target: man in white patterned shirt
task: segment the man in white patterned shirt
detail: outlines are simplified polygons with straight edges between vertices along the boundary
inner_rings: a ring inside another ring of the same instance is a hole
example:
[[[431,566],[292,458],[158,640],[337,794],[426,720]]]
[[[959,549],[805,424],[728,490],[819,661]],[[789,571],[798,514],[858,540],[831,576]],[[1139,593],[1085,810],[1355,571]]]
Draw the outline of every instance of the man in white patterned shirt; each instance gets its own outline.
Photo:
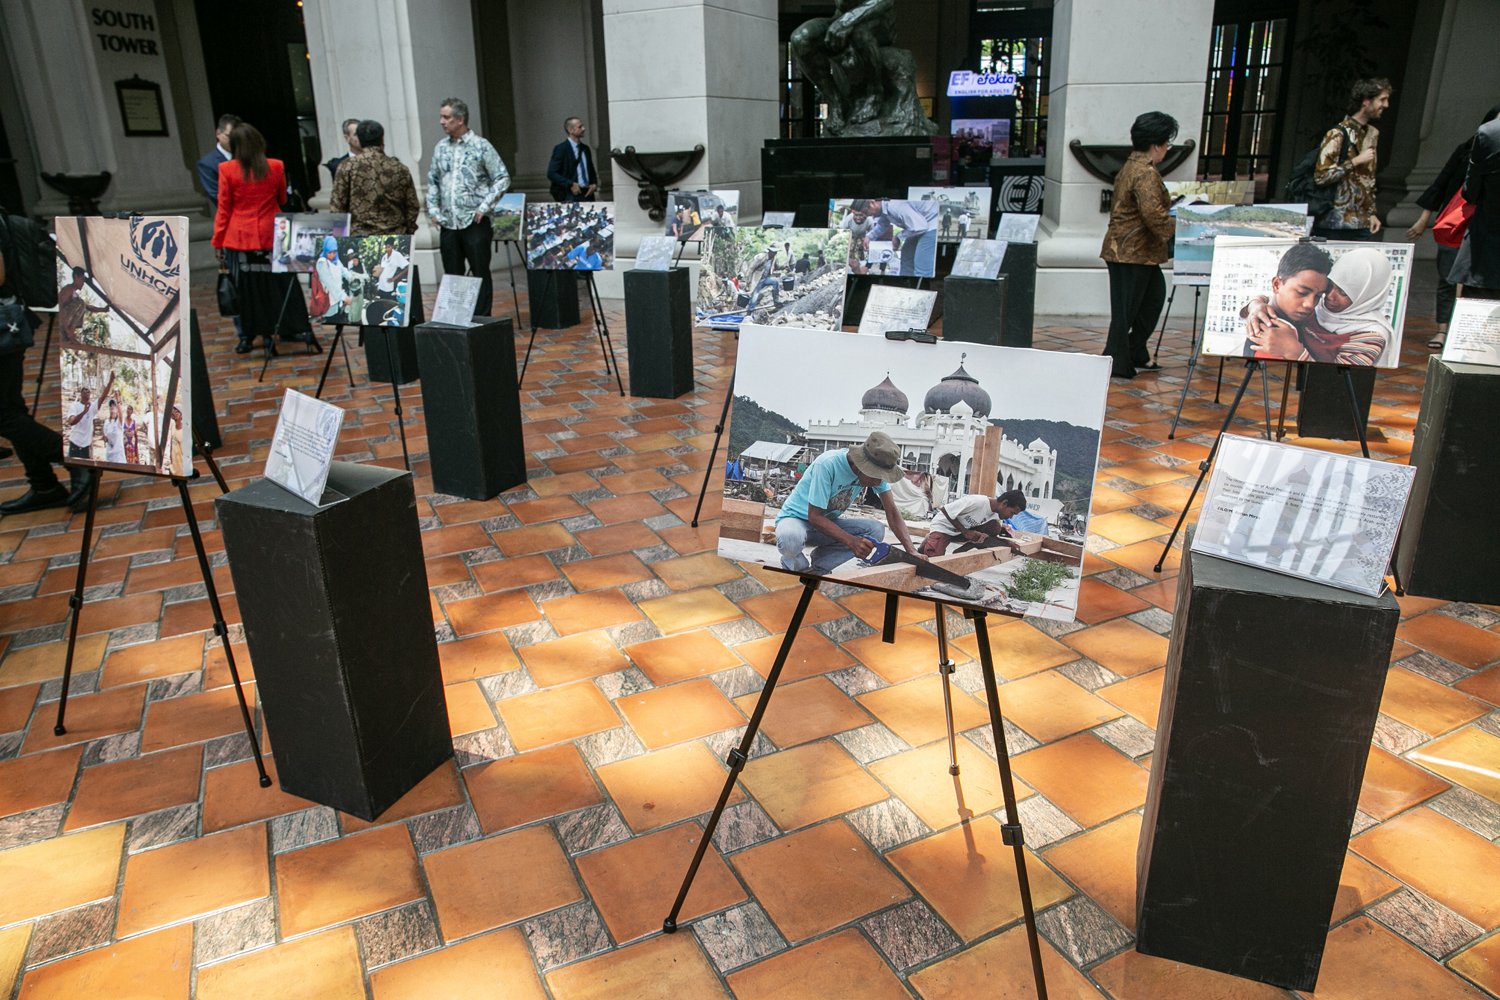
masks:
[[[440,227],[440,249],[444,273],[463,275],[467,263],[468,273],[482,279],[474,315],[490,316],[492,300],[491,258],[492,232],[490,216],[510,184],[509,172],[492,145],[469,129],[469,111],[465,102],[449,97],[440,106],[440,126],[445,134],[434,150],[428,176],[426,206],[429,219]]]

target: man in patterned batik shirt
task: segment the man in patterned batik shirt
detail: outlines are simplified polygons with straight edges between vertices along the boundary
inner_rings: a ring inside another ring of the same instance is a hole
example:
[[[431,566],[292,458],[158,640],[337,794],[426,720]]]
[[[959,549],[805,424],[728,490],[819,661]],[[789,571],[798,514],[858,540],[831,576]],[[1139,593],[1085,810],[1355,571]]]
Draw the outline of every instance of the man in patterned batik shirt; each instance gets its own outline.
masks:
[[[1357,80],[1352,89],[1348,115],[1324,136],[1314,173],[1314,182],[1321,186],[1337,183],[1334,207],[1317,220],[1312,234],[1328,239],[1364,241],[1375,240],[1382,227],[1376,212],[1376,186],[1378,129],[1373,125],[1389,106],[1392,90],[1389,81],[1384,79]]]
[[[469,129],[467,103],[451,97],[440,106],[440,126],[446,135],[435,147],[428,176],[427,211],[430,219],[440,227],[440,249],[444,273],[463,275],[467,263],[468,273],[482,279],[474,315],[490,316],[492,297],[490,265],[492,243],[491,214],[510,185],[509,173],[493,146]]]
[[[357,123],[356,133],[362,152],[350,158],[336,174],[331,204],[333,212],[350,212],[350,236],[414,234],[420,207],[410,170],[398,160],[385,154],[383,125],[373,119]]]

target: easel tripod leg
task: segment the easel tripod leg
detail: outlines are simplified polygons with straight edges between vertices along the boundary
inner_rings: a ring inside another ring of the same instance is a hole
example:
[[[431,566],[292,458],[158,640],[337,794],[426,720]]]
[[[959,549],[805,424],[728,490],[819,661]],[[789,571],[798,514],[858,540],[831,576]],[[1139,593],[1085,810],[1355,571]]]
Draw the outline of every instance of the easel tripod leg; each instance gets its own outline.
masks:
[[[1169,318],[1177,287],[1174,283],[1169,294],[1162,317],[1155,350],[1153,350],[1151,359],[1152,363],[1157,363],[1157,357],[1159,353],[1166,326]]]
[[[405,427],[398,382],[398,374],[396,370],[392,345],[395,336],[386,329],[382,329],[381,334],[385,341],[385,350],[393,394],[394,412],[398,425],[403,455],[403,464],[407,471],[411,470]]]
[[[74,591],[68,600],[70,611],[68,640],[56,720],[54,726],[54,736],[65,735],[65,714],[72,672],[79,618],[84,601],[85,582],[100,480],[101,476],[96,472],[91,477],[83,534],[80,549],[80,556]]]
[[[335,325],[335,334],[331,344],[314,394],[315,398],[320,398],[331,370],[332,365],[338,348],[343,342],[343,324]]]
[[[1366,458],[1370,457],[1367,441],[1365,425],[1361,412],[1351,367],[1341,366],[1351,406],[1351,412],[1361,449],[1362,456]]]
[[[709,480],[714,468],[717,452],[728,417],[729,409],[733,395],[734,377],[732,374],[727,388],[719,421],[714,428],[715,434],[714,442],[709,455],[703,481],[691,523],[692,527],[697,528]]]
[[[1272,434],[1269,401],[1268,376],[1266,366],[1260,365],[1260,378],[1262,390],[1265,431],[1266,440],[1271,440]]]
[[[1282,440],[1285,436],[1285,421],[1289,392],[1293,377],[1293,362],[1287,362],[1285,372],[1277,423],[1276,440]]]
[[[31,411],[34,417],[38,405],[46,370],[53,330],[57,313],[49,313],[47,329],[37,377]]]
[[[936,634],[938,646],[939,662],[938,667],[941,678],[950,762],[949,767],[949,775],[957,776],[960,771],[956,758],[956,742],[951,691],[951,677],[957,668],[948,655],[946,626],[944,605],[938,604],[936,608]]]

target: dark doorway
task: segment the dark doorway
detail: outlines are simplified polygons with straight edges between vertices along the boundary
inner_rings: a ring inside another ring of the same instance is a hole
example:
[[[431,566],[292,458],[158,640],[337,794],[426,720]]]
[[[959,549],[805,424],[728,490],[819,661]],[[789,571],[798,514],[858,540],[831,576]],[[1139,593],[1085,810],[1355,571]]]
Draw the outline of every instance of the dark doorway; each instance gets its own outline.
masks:
[[[1220,3],[1216,8],[1206,83],[1199,166],[1201,180],[1254,180],[1257,201],[1263,201],[1279,189],[1276,174],[1285,114],[1288,68],[1291,57],[1294,3],[1258,2],[1252,5]]]

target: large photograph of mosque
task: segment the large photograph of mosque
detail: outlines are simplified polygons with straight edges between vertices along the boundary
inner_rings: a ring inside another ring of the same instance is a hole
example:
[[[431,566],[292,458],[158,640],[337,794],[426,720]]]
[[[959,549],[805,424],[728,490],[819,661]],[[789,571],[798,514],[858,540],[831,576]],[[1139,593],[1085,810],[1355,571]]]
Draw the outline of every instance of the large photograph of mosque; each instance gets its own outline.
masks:
[[[1108,382],[1107,357],[940,341],[930,344],[803,328],[744,324],[740,333],[718,555],[742,562],[990,611],[1070,621],[1076,612]]]

